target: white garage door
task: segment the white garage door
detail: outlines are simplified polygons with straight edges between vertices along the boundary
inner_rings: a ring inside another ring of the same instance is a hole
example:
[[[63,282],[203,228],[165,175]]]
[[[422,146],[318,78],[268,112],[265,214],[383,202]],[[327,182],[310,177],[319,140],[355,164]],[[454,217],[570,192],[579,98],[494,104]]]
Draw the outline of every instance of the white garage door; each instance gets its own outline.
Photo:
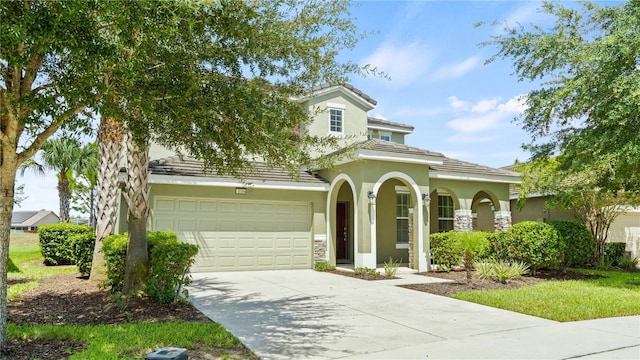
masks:
[[[310,203],[274,202],[255,202],[217,199],[198,200],[189,198],[155,197],[153,213],[153,230],[174,230],[178,235],[179,240],[198,245],[199,251],[192,272],[281,269],[307,269],[312,267],[311,208]]]

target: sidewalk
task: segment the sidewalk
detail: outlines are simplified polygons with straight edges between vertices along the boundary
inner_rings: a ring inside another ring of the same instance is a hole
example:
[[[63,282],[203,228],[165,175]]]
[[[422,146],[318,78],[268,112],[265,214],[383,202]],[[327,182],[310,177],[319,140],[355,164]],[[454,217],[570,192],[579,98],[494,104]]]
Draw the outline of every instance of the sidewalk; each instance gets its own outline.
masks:
[[[438,280],[409,273],[400,274],[400,280],[367,281],[309,270],[286,271],[237,272],[194,274],[194,280],[189,289],[191,299],[194,305],[213,320],[220,323],[263,359],[571,359],[575,358],[596,359],[640,359],[640,316],[561,323],[398,287],[394,285]]]

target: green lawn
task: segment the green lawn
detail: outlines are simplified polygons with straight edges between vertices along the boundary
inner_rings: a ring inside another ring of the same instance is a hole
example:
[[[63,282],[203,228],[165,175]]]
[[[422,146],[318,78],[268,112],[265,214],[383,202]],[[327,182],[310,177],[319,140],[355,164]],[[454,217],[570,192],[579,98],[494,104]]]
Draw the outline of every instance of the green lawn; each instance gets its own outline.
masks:
[[[468,291],[455,294],[454,298],[535,316],[563,322],[640,314],[640,272],[631,273],[611,271],[581,270],[576,271],[603,276],[603,278],[588,280],[550,281],[531,286],[507,290]]]
[[[140,322],[115,325],[85,326],[65,326],[49,325],[17,326],[9,322],[8,327],[9,342],[13,339],[58,339],[77,340],[86,344],[86,350],[72,355],[69,359],[138,359],[157,348],[168,345],[201,351],[216,358],[231,359],[256,359],[255,355],[250,352],[232,335],[217,323],[175,322],[159,323],[144,323]],[[77,272],[76,266],[42,266],[43,259],[40,253],[36,234],[11,233],[10,252],[9,279],[28,279],[29,281],[8,286],[9,301],[18,298],[24,290],[37,286],[40,278],[59,274]]]

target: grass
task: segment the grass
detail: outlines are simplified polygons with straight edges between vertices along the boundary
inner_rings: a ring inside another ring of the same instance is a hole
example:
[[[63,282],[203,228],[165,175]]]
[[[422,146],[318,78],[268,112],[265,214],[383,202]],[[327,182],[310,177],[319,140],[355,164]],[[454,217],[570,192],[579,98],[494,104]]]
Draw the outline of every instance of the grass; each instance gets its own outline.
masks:
[[[67,325],[63,326],[53,325],[40,325],[18,326],[9,322],[7,330],[9,339],[63,339],[80,341],[86,345],[85,351],[74,354],[69,359],[140,359],[146,354],[160,347],[171,346],[203,351],[208,354],[225,359],[237,359],[256,358],[237,339],[217,323],[176,322],[158,323],[147,323],[139,322],[116,325],[83,326]],[[36,287],[41,278],[60,274],[77,272],[76,266],[42,266],[43,258],[39,251],[37,234],[12,233],[9,252],[9,279],[25,279],[8,287],[8,300],[11,301],[19,297],[23,291]]]
[[[622,316],[636,315],[640,314],[640,273],[631,273],[611,271],[583,270],[575,270],[585,273],[602,276],[598,279],[561,281],[548,281],[536,285],[506,290],[466,291],[452,295],[454,298],[521,313],[563,322]]]
[[[8,330],[10,338],[47,339],[60,339],[82,341],[86,346],[84,351],[72,355],[69,359],[138,359],[160,347],[168,346],[203,350],[209,355],[219,356],[228,359],[247,359],[247,353],[243,345],[220,325],[216,323],[170,322],[166,323],[130,323],[117,325],[77,326],[70,325],[64,326],[51,325],[17,326],[9,323]]]

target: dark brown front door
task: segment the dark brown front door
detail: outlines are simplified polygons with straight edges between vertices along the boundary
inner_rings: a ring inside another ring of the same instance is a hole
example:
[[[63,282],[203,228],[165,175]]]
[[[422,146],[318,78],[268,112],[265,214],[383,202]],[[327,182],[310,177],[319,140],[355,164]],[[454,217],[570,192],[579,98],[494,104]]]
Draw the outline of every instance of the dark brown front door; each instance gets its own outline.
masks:
[[[345,260],[349,260],[349,238],[348,215],[348,202],[338,202],[336,212],[336,261]]]

